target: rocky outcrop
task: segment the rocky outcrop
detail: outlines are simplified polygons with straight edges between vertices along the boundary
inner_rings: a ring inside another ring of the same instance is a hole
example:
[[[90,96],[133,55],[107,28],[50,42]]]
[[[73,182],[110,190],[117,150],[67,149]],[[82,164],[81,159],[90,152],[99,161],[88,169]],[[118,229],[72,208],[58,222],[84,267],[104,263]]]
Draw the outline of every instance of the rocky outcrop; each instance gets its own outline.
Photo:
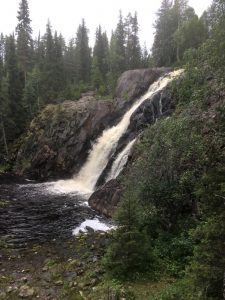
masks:
[[[112,217],[116,211],[117,208],[121,198],[123,192],[123,188],[121,183],[116,179],[115,179],[108,182],[102,187],[92,194],[88,201],[90,206],[95,210],[104,215],[108,217]]]
[[[66,101],[59,105],[48,105],[32,122],[29,131],[24,143],[18,154],[16,169],[17,173],[29,172],[34,177],[40,179],[44,179],[52,177],[62,177],[69,176],[78,170],[85,160],[92,143],[99,134],[112,122],[115,117],[113,101],[108,100],[106,101],[97,100],[91,96],[85,96],[78,101]]]
[[[73,174],[78,172],[86,159],[92,144],[97,137],[102,133],[104,129],[117,123],[123,114],[138,96],[144,93],[152,83],[169,69],[160,68],[158,69],[148,69],[127,71],[119,78],[116,93],[116,98],[113,100],[96,100],[93,93],[84,93],[79,101],[66,101],[61,104],[55,105],[48,105],[31,123],[28,134],[25,138],[17,157],[16,170],[17,174],[27,174],[32,177],[41,180],[53,178],[62,178],[69,177]]]
[[[119,79],[118,82],[116,90],[116,97],[121,99],[125,99],[131,101],[135,99],[141,95],[149,88],[150,84],[151,84],[156,81],[159,77],[166,73],[170,71],[172,69],[166,68],[152,68],[152,69],[130,70],[123,73]]]

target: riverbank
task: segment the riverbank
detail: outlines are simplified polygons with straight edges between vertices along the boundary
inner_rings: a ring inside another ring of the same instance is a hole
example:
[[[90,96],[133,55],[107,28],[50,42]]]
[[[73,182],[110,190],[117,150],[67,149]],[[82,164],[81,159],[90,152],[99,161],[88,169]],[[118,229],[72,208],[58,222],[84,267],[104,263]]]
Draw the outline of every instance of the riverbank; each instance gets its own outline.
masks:
[[[54,300],[62,299],[74,300],[102,300],[109,299],[114,300],[121,299],[137,299],[142,300],[147,299],[171,282],[171,280],[163,280],[158,283],[147,280],[139,282],[127,282],[123,283],[107,278],[101,265],[101,260],[105,252],[110,237],[110,233],[96,232],[90,232],[63,241],[56,239],[41,245],[37,244],[23,251],[9,249],[1,240],[0,261],[0,300],[31,299]]]

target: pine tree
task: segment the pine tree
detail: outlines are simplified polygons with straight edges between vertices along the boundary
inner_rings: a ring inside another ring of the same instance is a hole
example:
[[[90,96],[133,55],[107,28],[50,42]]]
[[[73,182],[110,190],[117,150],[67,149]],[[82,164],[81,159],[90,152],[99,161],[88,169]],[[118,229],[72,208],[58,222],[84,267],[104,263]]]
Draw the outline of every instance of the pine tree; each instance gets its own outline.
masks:
[[[81,25],[80,24],[77,31],[76,40],[76,67],[77,73],[76,75],[78,83],[80,81],[84,83],[89,83],[90,79],[91,67],[91,50],[89,46],[88,30],[85,23],[84,19],[83,18]]]
[[[45,103],[50,103],[56,100],[58,87],[56,83],[55,82],[55,73],[56,55],[55,46],[51,25],[49,20],[46,26],[46,32],[44,36],[43,41],[45,49],[45,55],[43,64],[41,83],[41,94],[42,98]]]
[[[160,67],[163,66],[169,66],[174,61],[174,57],[173,40],[172,36],[176,29],[173,25],[171,16],[172,2],[171,0],[163,0],[161,4],[161,6],[157,14],[157,19],[155,25],[155,34],[154,41],[152,49],[152,53],[156,66]]]
[[[0,36],[0,82],[1,82],[3,77],[4,71],[3,61],[4,59],[4,37],[2,33]]]
[[[223,17],[225,14],[225,1],[223,0],[213,0],[211,5],[207,12],[207,18],[209,27],[209,31],[211,31],[214,26],[220,21],[221,17]]]
[[[28,73],[28,75],[26,83],[23,94],[23,104],[24,108],[28,111],[27,119],[30,120],[34,117],[36,112],[41,108],[43,104],[40,96],[40,92],[41,74],[39,69],[38,66],[35,66],[32,71],[33,72]]]
[[[26,120],[22,103],[23,79],[23,77],[18,67],[18,59],[16,53],[16,47],[14,35],[10,35],[10,36],[6,38],[5,47],[5,65],[7,82],[8,88],[9,110],[9,117],[12,122],[9,134],[10,136],[10,141],[17,137],[23,131],[25,124]]]
[[[102,33],[102,31],[101,26],[99,26],[96,31],[96,37],[94,49],[93,53],[92,70],[92,81],[94,85],[94,87],[98,89],[98,91],[101,87],[101,92],[103,95],[106,91],[107,81],[107,75],[109,71],[109,51],[108,40],[106,32]]]
[[[39,69],[42,70],[44,66],[45,54],[45,46],[44,39],[41,38],[40,33],[39,33],[38,37],[34,42],[34,62],[36,66],[38,66]]]
[[[6,79],[4,76],[4,67],[3,63],[4,59],[4,38],[3,34],[1,34],[0,41],[0,128],[1,126],[0,133],[0,139],[1,143],[0,150],[3,146],[6,156],[8,156],[9,155],[7,138],[6,125],[7,118],[8,114],[9,103],[8,102],[8,88],[6,85]]]
[[[126,19],[126,68],[129,69],[135,69],[141,67],[141,49],[139,41],[138,32],[139,30],[137,18],[137,14],[135,11],[134,17],[129,13]]]
[[[63,56],[65,52],[65,42],[63,37],[62,34],[58,35],[55,31],[54,38],[54,83],[54,87],[58,94],[59,93],[60,95],[60,91],[63,91],[65,87],[64,65],[64,61]]]
[[[112,94],[115,89],[116,83],[118,78],[126,69],[126,42],[125,29],[125,25],[123,19],[122,13],[120,10],[118,25],[117,23],[116,30],[112,32],[110,43],[109,51],[110,65],[109,79],[111,92]]]
[[[21,0],[20,4],[19,5],[19,9],[17,18],[18,20],[18,24],[16,28],[17,36],[17,47],[18,63],[19,67],[22,71],[24,74],[24,78],[26,82],[26,79],[27,73],[31,70],[33,61],[32,62],[33,56],[33,46],[32,33],[32,29],[30,25],[31,21],[29,15],[29,9],[27,0]]]
[[[150,55],[147,49],[146,43],[145,42],[143,49],[142,48],[141,61],[141,66],[144,68],[148,68],[150,65]]]
[[[115,69],[117,69],[118,75],[119,75],[126,70],[126,46],[125,25],[123,19],[122,12],[120,11],[119,17],[119,21],[116,28],[114,37],[115,37],[115,61],[112,62],[112,64],[115,64]]]
[[[68,46],[66,47],[64,57],[65,75],[67,83],[72,83],[74,86],[76,83],[76,58],[75,47],[75,43],[74,39],[71,39],[69,42]]]
[[[115,277],[124,279],[131,278],[135,278],[136,273],[145,271],[153,267],[152,262],[152,256],[151,247],[144,230],[140,225],[142,212],[142,209],[135,195],[127,191],[116,216],[118,226],[104,259],[104,265],[108,273]]]
[[[94,56],[92,61],[92,65],[91,74],[93,87],[99,92],[100,88],[103,87],[104,83],[102,73],[101,73],[98,60],[96,56]]]

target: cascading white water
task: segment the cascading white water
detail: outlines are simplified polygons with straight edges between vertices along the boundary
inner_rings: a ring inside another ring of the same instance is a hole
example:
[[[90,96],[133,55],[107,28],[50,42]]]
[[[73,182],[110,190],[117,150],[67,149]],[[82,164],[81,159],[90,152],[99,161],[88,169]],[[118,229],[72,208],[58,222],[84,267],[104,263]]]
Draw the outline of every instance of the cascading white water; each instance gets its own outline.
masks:
[[[153,95],[162,90],[175,78],[179,76],[184,70],[177,70],[166,75],[162,77],[157,81],[151,85],[148,91],[134,103],[132,107],[126,112],[121,120],[118,124],[114,126],[109,129],[104,130],[101,136],[97,139],[92,148],[90,152],[86,162],[83,166],[78,174],[74,176],[71,180],[61,180],[56,183],[53,188],[57,191],[66,193],[72,192],[76,192],[82,194],[89,194],[93,192],[98,179],[105,168],[107,164],[109,159],[115,151],[119,140],[121,136],[125,133],[130,123],[130,117],[141,104],[146,100],[152,97]]]
[[[111,170],[109,174],[106,179],[106,183],[107,182],[110,180],[115,178],[120,174],[124,167],[127,162],[129,154],[130,154],[131,149],[134,144],[136,140],[137,139],[133,139],[133,140],[129,142],[125,148],[120,152],[115,160],[112,165]]]

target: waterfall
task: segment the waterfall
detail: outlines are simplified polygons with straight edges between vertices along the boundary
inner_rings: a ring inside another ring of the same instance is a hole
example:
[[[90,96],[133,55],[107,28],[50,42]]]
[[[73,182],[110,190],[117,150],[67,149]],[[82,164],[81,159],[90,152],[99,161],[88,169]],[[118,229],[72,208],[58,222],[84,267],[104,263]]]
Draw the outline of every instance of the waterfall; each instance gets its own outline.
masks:
[[[132,115],[141,104],[146,100],[151,98],[155,94],[163,90],[172,80],[180,75],[184,70],[177,70],[166,75],[160,78],[154,83],[150,86],[147,92],[135,102],[131,108],[125,113],[120,122],[116,125],[108,129],[104,130],[102,134],[95,142],[93,146],[85,163],[81,169],[79,173],[69,180],[60,180],[54,185],[54,189],[59,192],[76,192],[82,194],[89,194],[93,192],[98,179],[102,173],[106,166],[109,160],[112,156],[116,150],[118,142],[121,137],[126,131],[130,123],[130,119]],[[121,156],[127,154],[128,148],[129,143],[125,149],[124,148],[124,153],[120,153],[118,157],[115,161],[115,165],[113,164],[112,168],[115,168],[115,170],[112,169],[110,173],[114,179],[124,165],[123,164]],[[133,146],[131,144],[130,148]]]
[[[128,143],[126,147],[119,153],[117,157],[113,163],[111,170],[109,174],[106,179],[106,182],[117,177],[121,172],[123,169],[123,168],[127,162],[128,158],[129,155],[132,147],[136,140],[136,138],[134,139]]]

